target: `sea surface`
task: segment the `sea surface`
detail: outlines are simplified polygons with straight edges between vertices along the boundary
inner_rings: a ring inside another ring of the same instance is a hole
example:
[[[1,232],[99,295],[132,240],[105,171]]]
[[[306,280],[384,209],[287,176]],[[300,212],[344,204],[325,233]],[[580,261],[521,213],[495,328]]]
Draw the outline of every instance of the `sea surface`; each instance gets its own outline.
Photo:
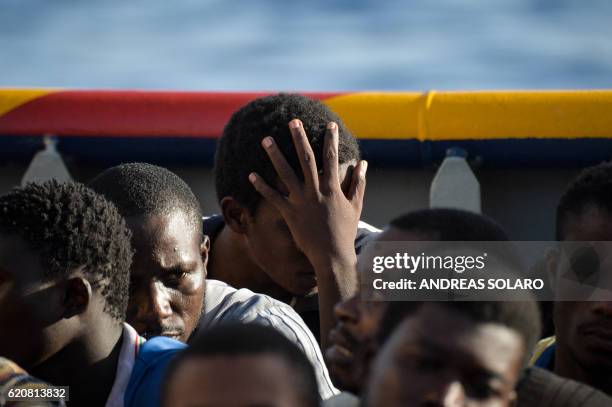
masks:
[[[29,86],[90,88],[205,90],[238,91],[243,90],[298,91],[371,90],[612,88],[612,0],[334,0],[284,1],[262,0],[241,1],[223,0],[0,0],[0,86]]]

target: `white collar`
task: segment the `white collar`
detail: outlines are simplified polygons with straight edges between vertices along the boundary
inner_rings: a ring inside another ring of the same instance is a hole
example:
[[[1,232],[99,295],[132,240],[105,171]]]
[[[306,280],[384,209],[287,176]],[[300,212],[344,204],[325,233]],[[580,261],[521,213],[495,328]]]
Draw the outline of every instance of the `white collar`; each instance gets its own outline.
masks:
[[[123,323],[123,338],[116,371],[115,380],[108,398],[105,407],[124,407],[124,398],[131,375],[140,346],[145,342],[144,338],[139,336],[135,329],[126,323]]]

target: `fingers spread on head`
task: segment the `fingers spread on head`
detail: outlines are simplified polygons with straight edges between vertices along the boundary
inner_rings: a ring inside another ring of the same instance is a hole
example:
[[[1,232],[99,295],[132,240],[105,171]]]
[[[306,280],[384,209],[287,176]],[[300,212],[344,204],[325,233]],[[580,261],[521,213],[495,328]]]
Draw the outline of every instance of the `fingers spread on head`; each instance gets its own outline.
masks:
[[[353,171],[351,185],[349,189],[348,197],[351,202],[355,205],[357,205],[360,209],[362,206],[365,193],[366,181],[366,175],[368,164],[366,160],[361,160],[357,165]]]
[[[269,202],[273,205],[280,210],[284,209],[285,205],[285,198],[278,192],[273,188],[269,186],[263,178],[256,173],[253,172],[249,174],[249,180],[253,185],[256,190],[263,196],[265,200]]]
[[[304,177],[304,182],[307,187],[318,190],[318,171],[315,156],[304,129],[302,122],[298,119],[294,119],[289,124],[290,130],[292,135],[293,141],[302,169]]]
[[[300,190],[300,183],[293,170],[285,158],[272,137],[265,137],[261,144],[271,161],[281,182],[287,187],[289,194],[296,193]]]
[[[338,151],[339,145],[339,138],[338,127],[336,123],[330,122],[327,127],[324,144],[323,165],[323,185],[327,192],[340,189],[339,173],[339,155]]]

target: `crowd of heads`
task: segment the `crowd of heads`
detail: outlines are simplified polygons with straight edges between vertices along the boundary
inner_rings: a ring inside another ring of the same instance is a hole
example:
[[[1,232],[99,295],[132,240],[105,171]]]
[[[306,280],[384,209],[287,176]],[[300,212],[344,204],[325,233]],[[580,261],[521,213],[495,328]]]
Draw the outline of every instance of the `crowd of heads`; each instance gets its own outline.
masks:
[[[412,301],[394,302],[365,300],[359,287],[335,287],[344,296],[330,309],[319,309],[322,331],[325,312],[334,313],[336,325],[321,341],[324,358],[305,349],[298,340],[279,331],[288,316],[278,313],[261,325],[248,320],[248,310],[263,297],[250,297],[241,303],[244,317],[201,328],[207,313],[207,273],[249,292],[258,290],[285,305],[311,298],[322,307],[333,284],[326,286],[316,266],[296,242],[284,216],[254,188],[250,176],[254,172],[288,201],[292,198],[261,143],[270,135],[299,180],[304,183],[304,165],[288,123],[299,118],[319,168],[327,168],[325,159],[337,159],[339,179],[344,193],[348,190],[353,170],[361,158],[357,141],[335,113],[320,102],[302,96],[281,94],[257,99],[234,113],[219,140],[215,161],[215,182],[223,226],[215,236],[207,232],[200,203],[189,186],[178,176],[165,168],[143,163],[124,164],[107,169],[88,183],[49,181],[15,188],[0,198],[0,374],[7,362],[21,366],[0,377],[0,405],[4,404],[4,392],[14,376],[34,375],[40,383],[73,386],[74,398],[90,405],[111,405],[114,397],[129,405],[147,405],[132,387],[152,382],[158,406],[317,406],[331,401],[322,399],[318,370],[327,373],[340,393],[335,405],[394,406],[508,406],[532,399],[544,406],[546,383],[533,390],[533,362],[552,376],[574,381],[593,400],[608,400],[602,393],[612,394],[612,301],[559,301],[554,304],[554,339],[541,341],[541,316],[537,302],[530,297],[517,301]],[[566,189],[555,212],[557,241],[612,241],[612,164],[606,163],[584,170]],[[494,219],[457,209],[423,209],[398,216],[370,239],[379,242],[418,241],[510,241],[509,236]],[[554,289],[560,266],[559,253],[551,252],[546,261]],[[337,156],[326,150],[330,122],[336,123],[338,134]],[[358,260],[347,272],[355,273],[367,266]],[[228,307],[229,293],[216,307]]]

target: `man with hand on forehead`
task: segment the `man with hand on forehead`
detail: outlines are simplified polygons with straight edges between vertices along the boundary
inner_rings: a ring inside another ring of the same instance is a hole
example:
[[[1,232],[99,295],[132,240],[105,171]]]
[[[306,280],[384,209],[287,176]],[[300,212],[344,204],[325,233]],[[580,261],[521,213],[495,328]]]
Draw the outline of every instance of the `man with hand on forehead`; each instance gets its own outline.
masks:
[[[258,193],[249,180],[249,175],[254,172],[271,187],[277,189],[284,196],[297,197],[289,176],[309,189],[305,193],[317,191],[323,195],[334,192],[348,196],[353,176],[364,168],[365,163],[360,164],[360,154],[357,142],[337,115],[321,102],[296,94],[280,94],[256,99],[242,107],[232,115],[219,140],[215,161],[215,177],[217,196],[223,216],[212,216],[204,220],[204,231],[211,239],[209,271],[210,276],[234,286],[266,294],[293,306],[316,336],[325,342],[326,336],[319,333],[321,325],[317,292],[321,290],[318,274],[302,238],[298,236],[278,208]],[[344,219],[348,226],[353,251],[357,252],[377,230],[363,222],[351,225],[352,220]],[[283,174],[283,180],[268,155],[271,148],[282,155],[293,175]],[[305,208],[296,208],[301,221],[315,225],[319,222],[315,214]],[[326,141],[326,136],[330,131],[327,127],[330,122],[335,123],[334,151]],[[328,162],[337,167],[334,189],[329,186],[330,174],[326,168]],[[310,240],[326,239],[318,230],[311,230],[305,239]],[[301,164],[307,154],[314,172],[304,172]],[[346,291],[345,282],[339,280],[336,289]],[[295,136],[299,131],[304,138],[295,145]],[[261,144],[265,140],[272,140],[273,146]],[[321,184],[322,189],[313,188],[313,182]],[[299,127],[289,128],[290,122]]]
[[[260,174],[252,171],[248,176],[249,180],[266,201],[278,211],[295,242],[296,247],[313,267],[318,289],[321,336],[321,342],[325,346],[330,331],[335,324],[333,309],[336,303],[353,295],[357,286],[356,264],[357,259],[354,247],[354,240],[357,232],[365,191],[365,176],[367,169],[367,162],[362,160],[357,162],[347,183],[346,192],[342,189],[338,162],[339,128],[336,122],[327,123],[321,158],[322,173],[319,175],[316,156],[310,144],[302,122],[298,119],[293,119],[289,124],[292,139],[303,177],[298,177],[286,159],[274,138],[265,136],[261,142],[277,173],[279,182],[265,178]],[[274,184],[280,185],[279,189],[273,188]]]

